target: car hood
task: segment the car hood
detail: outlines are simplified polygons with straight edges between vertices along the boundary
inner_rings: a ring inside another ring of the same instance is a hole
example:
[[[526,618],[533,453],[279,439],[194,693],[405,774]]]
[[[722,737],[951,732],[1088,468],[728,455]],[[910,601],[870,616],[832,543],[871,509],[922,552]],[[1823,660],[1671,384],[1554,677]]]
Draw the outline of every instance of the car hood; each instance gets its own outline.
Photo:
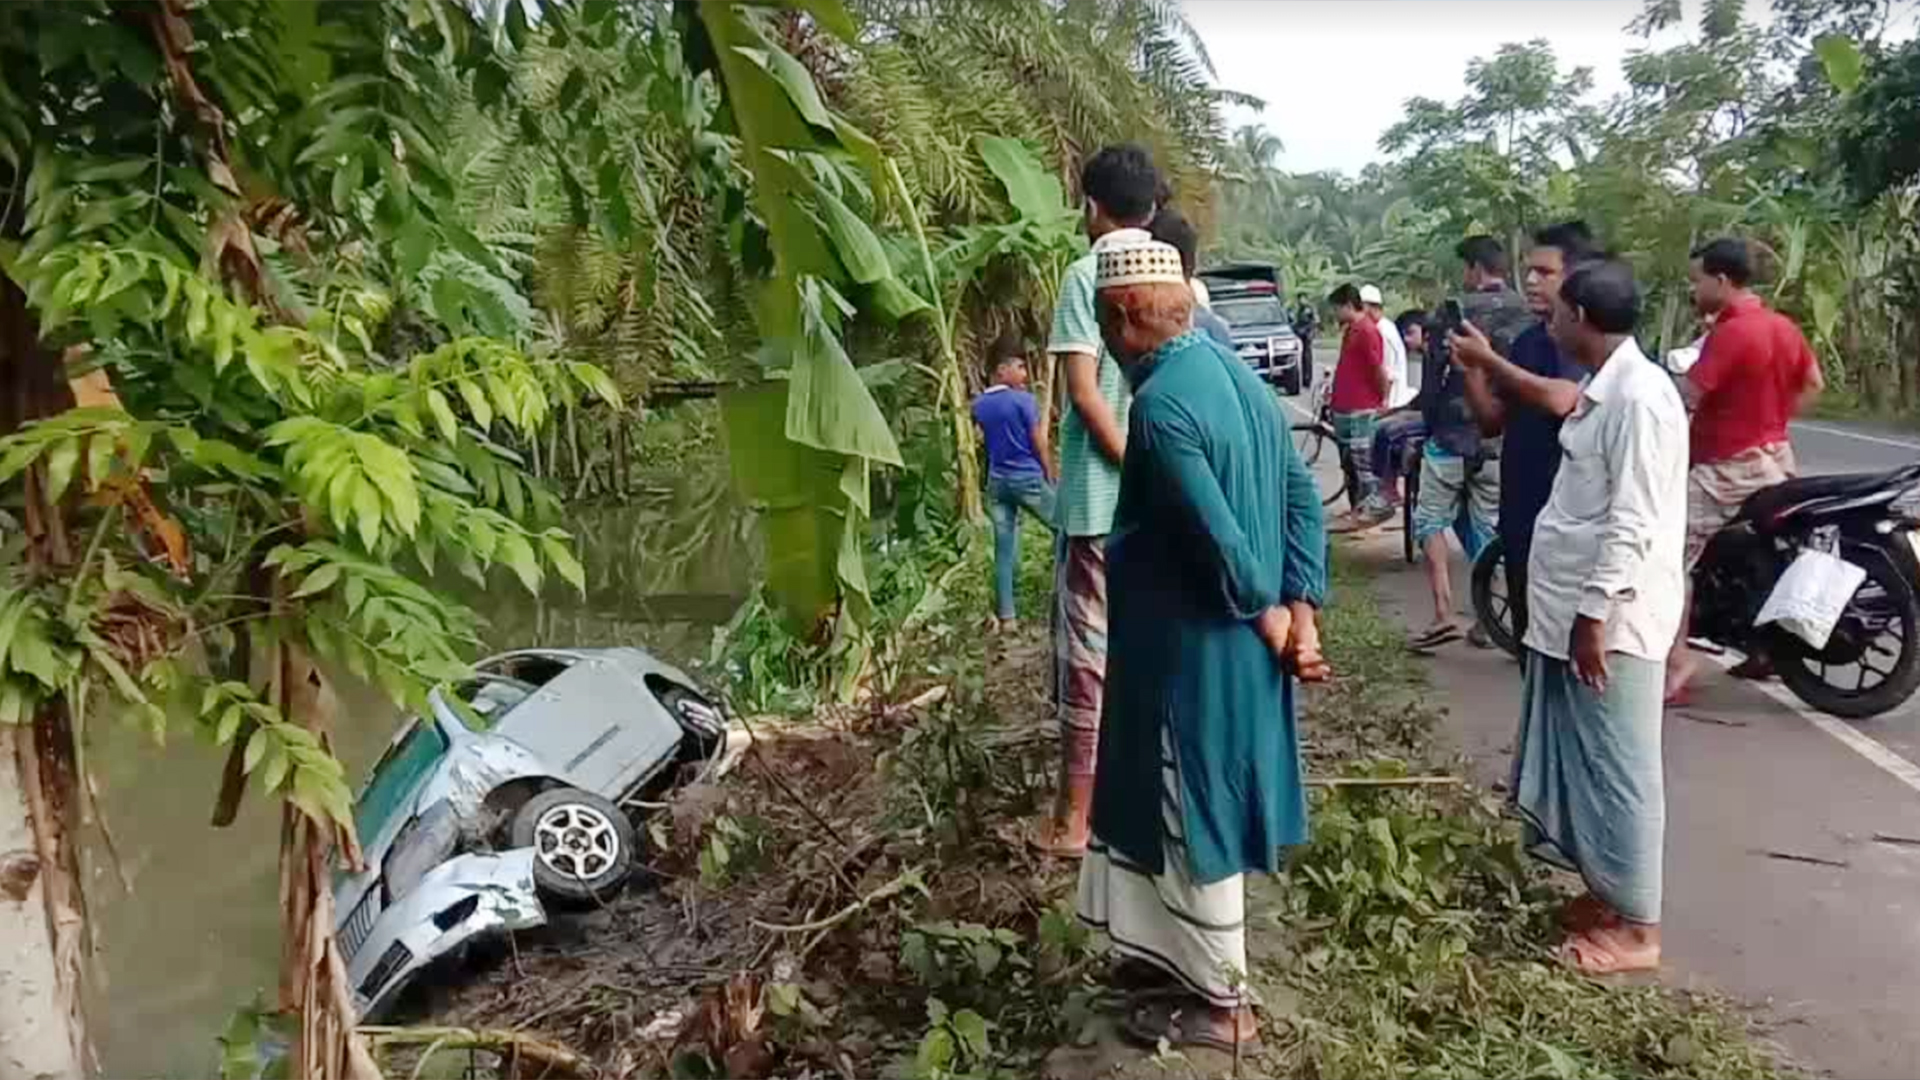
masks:
[[[1233,325],[1229,324],[1230,335],[1237,341],[1244,339],[1249,340],[1272,338],[1291,338],[1296,336],[1292,328],[1286,324],[1253,324]]]

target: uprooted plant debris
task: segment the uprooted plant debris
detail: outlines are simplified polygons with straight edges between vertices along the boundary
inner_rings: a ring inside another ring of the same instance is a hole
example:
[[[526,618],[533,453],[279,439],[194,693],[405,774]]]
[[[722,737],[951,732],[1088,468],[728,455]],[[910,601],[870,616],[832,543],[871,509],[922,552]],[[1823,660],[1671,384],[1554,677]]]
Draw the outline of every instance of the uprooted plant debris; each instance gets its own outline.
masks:
[[[1313,839],[1276,879],[1249,880],[1251,987],[1262,1001],[1265,1050],[1259,1058],[1122,1048],[1098,942],[1070,913],[1074,867],[1030,855],[1022,830],[1048,798],[1056,744],[1042,717],[1048,653],[1039,633],[967,645],[942,694],[915,685],[891,696],[919,707],[876,704],[787,720],[755,719],[756,747],[730,778],[684,790],[646,825],[653,879],[509,945],[424,1003],[434,1023],[521,1033],[581,1056],[598,1076],[1157,1076],[1161,1075],[1460,1076],[1772,1076],[1791,1071],[1728,1003],[1654,986],[1594,983],[1555,966],[1548,951],[1558,890],[1525,860],[1495,798],[1451,778],[1461,770],[1433,749],[1436,717],[1392,627],[1370,606],[1346,601],[1328,612],[1326,636],[1339,680],[1311,695],[1303,726],[1311,775],[1344,782],[1314,788]],[[1365,587],[1340,574],[1343,599]],[[558,1075],[549,1058],[523,1074]]]

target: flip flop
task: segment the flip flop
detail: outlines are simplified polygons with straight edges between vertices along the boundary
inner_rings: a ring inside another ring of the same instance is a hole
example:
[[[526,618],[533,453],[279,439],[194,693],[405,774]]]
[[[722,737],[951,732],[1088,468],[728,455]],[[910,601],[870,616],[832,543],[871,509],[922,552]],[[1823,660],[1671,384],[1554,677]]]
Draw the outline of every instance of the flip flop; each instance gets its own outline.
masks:
[[[1765,658],[1750,656],[1727,670],[1728,675],[1737,679],[1756,681],[1766,681],[1774,678],[1773,665]]]
[[[1650,961],[1643,957],[1635,958],[1609,940],[1604,928],[1595,927],[1573,935],[1566,939],[1556,951],[1556,959],[1588,977],[1658,970],[1660,964],[1660,951],[1657,946],[1652,949]]]
[[[1190,1031],[1182,1022],[1182,1015],[1189,1011],[1204,1012],[1207,1007],[1191,997],[1181,998],[1161,998],[1139,1002],[1129,1011],[1124,1027],[1127,1035],[1144,1046],[1157,1047],[1163,1040],[1170,1049],[1194,1047],[1214,1050],[1229,1054],[1236,1053],[1235,1041],[1216,1035],[1209,1027]],[[1243,1055],[1260,1053],[1263,1045],[1257,1033],[1238,1041],[1238,1052]]]
[[[1417,652],[1430,651],[1459,640],[1464,636],[1464,632],[1455,622],[1431,627],[1410,639],[1409,648]]]

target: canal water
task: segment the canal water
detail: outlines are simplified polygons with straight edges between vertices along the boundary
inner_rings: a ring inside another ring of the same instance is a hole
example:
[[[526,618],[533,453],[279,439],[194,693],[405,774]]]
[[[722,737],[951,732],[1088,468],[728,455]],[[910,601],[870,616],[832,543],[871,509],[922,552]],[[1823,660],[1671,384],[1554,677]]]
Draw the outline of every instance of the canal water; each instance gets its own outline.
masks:
[[[277,978],[277,813],[274,805],[250,791],[237,823],[222,830],[208,825],[225,755],[196,740],[183,717],[165,745],[155,745],[125,726],[97,724],[88,755],[101,789],[101,808],[131,890],[123,889],[98,843],[87,871],[99,958],[92,1015],[105,1076],[207,1077],[218,1074],[217,1034],[234,1010],[258,996],[271,1002]],[[691,668],[705,659],[714,630],[733,615],[755,578],[761,556],[751,517],[738,506],[718,465],[662,482],[623,503],[571,509],[565,526],[576,535],[589,583],[585,598],[558,581],[534,598],[503,571],[489,590],[448,583],[488,620],[483,632],[489,651],[536,645],[640,645]],[[355,782],[382,750],[401,718],[381,696],[349,680],[336,683],[335,747]]]

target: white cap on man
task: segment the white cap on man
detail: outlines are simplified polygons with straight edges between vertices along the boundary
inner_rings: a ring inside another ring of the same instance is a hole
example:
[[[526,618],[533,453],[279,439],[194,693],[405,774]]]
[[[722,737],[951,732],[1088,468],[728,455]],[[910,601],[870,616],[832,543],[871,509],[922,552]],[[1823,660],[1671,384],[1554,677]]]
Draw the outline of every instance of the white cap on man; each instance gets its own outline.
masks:
[[[1363,304],[1381,306],[1384,302],[1381,290],[1373,284],[1362,285],[1360,292],[1360,298]]]

